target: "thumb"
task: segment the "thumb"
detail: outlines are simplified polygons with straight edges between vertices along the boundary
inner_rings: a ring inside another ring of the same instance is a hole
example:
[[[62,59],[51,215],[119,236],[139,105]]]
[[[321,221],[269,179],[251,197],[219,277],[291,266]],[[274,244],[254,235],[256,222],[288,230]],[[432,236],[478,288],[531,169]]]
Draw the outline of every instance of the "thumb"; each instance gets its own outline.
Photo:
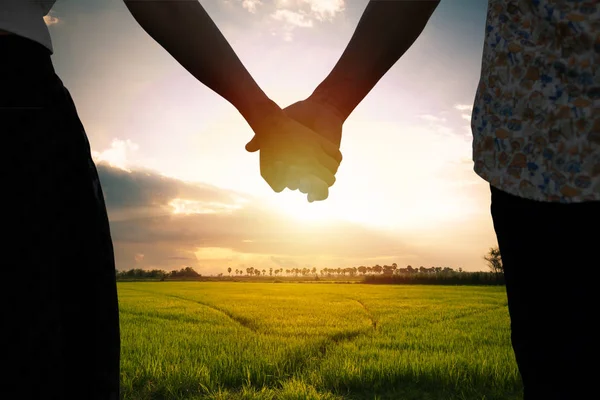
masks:
[[[255,152],[259,150],[260,150],[260,144],[258,139],[256,135],[246,144],[245,148],[247,152]]]

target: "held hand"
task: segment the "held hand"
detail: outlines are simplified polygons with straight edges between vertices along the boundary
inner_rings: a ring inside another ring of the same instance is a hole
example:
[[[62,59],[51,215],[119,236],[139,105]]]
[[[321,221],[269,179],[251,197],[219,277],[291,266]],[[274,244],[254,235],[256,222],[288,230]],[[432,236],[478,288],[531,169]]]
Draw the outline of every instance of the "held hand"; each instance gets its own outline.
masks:
[[[295,189],[300,188],[303,193],[308,193],[308,201],[323,200],[328,197],[328,189],[335,181],[334,174],[338,167],[341,160],[341,154],[336,146],[305,126],[287,116],[282,112],[274,113],[263,119],[258,126],[253,126],[255,136],[245,149],[252,152],[260,149],[260,163],[261,175],[275,192],[280,192],[291,185]]]
[[[295,103],[284,109],[286,115],[317,133],[321,136],[320,144],[326,146],[327,151],[336,161],[336,163],[330,163],[328,167],[332,174],[336,173],[342,158],[339,149],[341,140],[343,120],[339,115],[336,110],[324,103],[310,98]],[[310,185],[309,181],[318,186],[318,182],[303,176],[301,171],[292,168],[288,171],[287,182],[286,186],[293,190],[299,189],[303,193],[309,193],[309,201],[314,200],[324,200],[327,196],[323,198],[311,196],[310,191]],[[257,135],[245,146],[248,151],[253,152],[263,148]]]
[[[284,111],[288,116],[306,126],[334,144],[339,149],[341,142],[343,119],[334,108],[324,103],[310,97],[302,101],[297,102],[285,108]]]

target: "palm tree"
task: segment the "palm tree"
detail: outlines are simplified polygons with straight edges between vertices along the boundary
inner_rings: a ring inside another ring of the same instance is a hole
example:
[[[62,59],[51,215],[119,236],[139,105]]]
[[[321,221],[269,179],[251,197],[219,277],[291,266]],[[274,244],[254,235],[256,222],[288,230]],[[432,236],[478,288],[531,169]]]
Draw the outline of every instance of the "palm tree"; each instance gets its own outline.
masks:
[[[227,270],[229,275],[231,275],[232,268],[230,267],[229,266]]]

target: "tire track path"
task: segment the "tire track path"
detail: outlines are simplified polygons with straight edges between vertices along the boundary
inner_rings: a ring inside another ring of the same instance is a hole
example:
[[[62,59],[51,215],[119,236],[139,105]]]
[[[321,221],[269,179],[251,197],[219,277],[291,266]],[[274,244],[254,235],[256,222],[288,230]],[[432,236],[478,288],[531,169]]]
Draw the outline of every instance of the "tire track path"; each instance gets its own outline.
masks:
[[[377,328],[378,320],[375,318],[370,310],[365,304],[362,300],[352,298],[348,298],[351,300],[359,304],[361,307],[366,313],[371,323],[373,330],[377,330]]]
[[[202,301],[181,296],[166,294],[158,292],[143,290],[127,288],[129,290],[157,295],[165,297],[178,299],[181,300],[198,304],[211,309],[220,313],[226,316],[230,320],[235,323],[245,328],[250,330],[255,333],[261,333],[258,326],[255,321],[249,318],[242,316],[237,315],[233,313],[226,309]]]

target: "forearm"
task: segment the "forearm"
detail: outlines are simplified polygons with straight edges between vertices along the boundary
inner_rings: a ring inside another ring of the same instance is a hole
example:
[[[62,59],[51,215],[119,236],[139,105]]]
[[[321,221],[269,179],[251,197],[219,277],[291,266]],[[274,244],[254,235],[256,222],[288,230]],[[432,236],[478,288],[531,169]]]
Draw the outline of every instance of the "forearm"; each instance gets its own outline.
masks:
[[[429,19],[439,3],[439,0],[370,0],[349,43],[338,62],[324,81],[316,88],[311,97],[318,101],[327,103],[337,110],[342,120],[346,119],[354,109],[393,65],[412,45],[424,29]]]
[[[267,97],[248,72],[216,25],[197,0],[125,0],[124,2],[134,18],[147,33],[180,63],[188,71],[201,82],[230,102],[252,126],[256,119],[269,110],[279,110],[278,106]]]

